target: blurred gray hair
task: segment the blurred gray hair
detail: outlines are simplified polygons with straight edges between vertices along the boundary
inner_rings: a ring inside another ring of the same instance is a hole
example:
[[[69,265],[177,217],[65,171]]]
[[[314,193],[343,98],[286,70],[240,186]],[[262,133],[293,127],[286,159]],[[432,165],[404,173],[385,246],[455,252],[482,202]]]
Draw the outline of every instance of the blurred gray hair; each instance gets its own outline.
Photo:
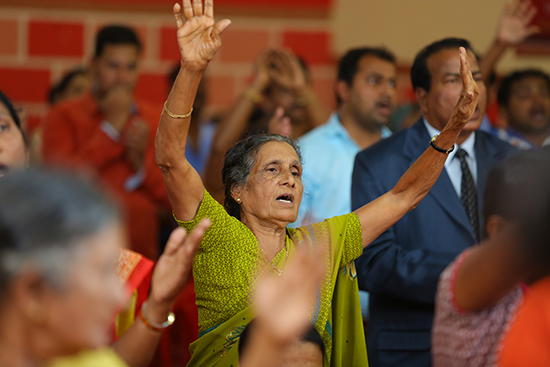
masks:
[[[10,282],[26,267],[30,267],[41,274],[47,282],[56,287],[62,287],[66,280],[66,273],[74,259],[86,252],[87,239],[120,219],[120,210],[104,194],[83,179],[58,171],[48,171],[41,169],[31,169],[26,171],[12,172],[0,180],[0,297],[4,296]]]

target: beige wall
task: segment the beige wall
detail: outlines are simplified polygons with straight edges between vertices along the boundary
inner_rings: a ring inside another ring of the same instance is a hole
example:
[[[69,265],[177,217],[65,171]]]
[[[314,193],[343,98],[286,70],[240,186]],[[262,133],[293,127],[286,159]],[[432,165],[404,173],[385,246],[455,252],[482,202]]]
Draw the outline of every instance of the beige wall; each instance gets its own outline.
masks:
[[[386,46],[395,53],[401,63],[410,64],[419,50],[424,46],[438,39],[450,36],[462,37],[470,40],[474,48],[481,53],[486,50],[494,36],[498,20],[506,0],[340,0],[335,2],[331,18],[334,35],[333,47],[336,55],[340,55],[351,47],[362,45]],[[497,67],[497,71],[506,72],[514,68],[529,67],[538,67],[550,72],[550,57],[546,56],[532,57],[518,56],[512,51],[508,51]]]

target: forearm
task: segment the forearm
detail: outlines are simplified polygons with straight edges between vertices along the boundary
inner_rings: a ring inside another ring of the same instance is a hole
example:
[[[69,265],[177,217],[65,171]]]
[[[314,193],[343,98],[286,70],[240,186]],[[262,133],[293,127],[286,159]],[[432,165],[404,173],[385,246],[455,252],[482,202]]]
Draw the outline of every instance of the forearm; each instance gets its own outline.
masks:
[[[183,220],[191,220],[195,215],[204,193],[204,188],[200,177],[185,158],[185,147],[189,128],[190,118],[172,118],[163,110],[155,140],[155,162],[161,170],[170,202],[174,213]],[[191,110],[199,83],[205,69],[190,68],[183,64],[167,100],[167,109],[175,114],[182,115],[187,113]]]
[[[145,367],[149,365],[156,351],[159,342],[162,335],[162,331],[156,331],[148,328],[139,316],[135,321],[128,331],[114,343],[113,348],[118,355],[131,367]],[[168,315],[172,308],[172,304],[167,304],[163,305],[155,303],[149,298],[146,311],[148,318],[155,323],[162,323],[167,320]]]
[[[170,117],[163,109],[155,141],[155,159],[158,166],[162,169],[169,169],[183,159],[185,159],[185,150],[191,117],[181,119]],[[191,111],[197,90],[205,69],[200,69],[189,67],[182,63],[180,70],[169,95],[166,102],[166,108],[175,115],[184,115]]]
[[[499,236],[479,245],[466,257],[457,272],[455,286],[455,297],[457,305],[463,310],[472,311],[480,311],[494,306],[498,301],[512,290],[520,281],[524,280],[528,266],[520,261],[522,255],[517,253],[517,245],[513,244],[518,241],[511,233],[504,233]]]
[[[488,85],[489,78],[491,73],[494,69],[497,63],[500,59],[509,46],[511,44],[495,39],[487,51],[480,60],[479,64],[483,79],[484,83]]]

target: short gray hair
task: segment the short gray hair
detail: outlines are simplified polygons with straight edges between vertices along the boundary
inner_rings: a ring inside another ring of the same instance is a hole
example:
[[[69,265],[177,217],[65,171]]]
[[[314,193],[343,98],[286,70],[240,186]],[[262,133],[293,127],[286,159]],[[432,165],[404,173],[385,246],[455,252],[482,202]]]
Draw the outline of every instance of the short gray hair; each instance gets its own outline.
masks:
[[[63,286],[71,261],[85,250],[86,239],[119,220],[120,216],[119,209],[98,190],[85,180],[57,171],[48,171],[41,169],[31,169],[26,171],[12,172],[0,180],[0,297],[3,296],[10,282],[25,266],[30,265],[37,271],[53,286]]]
[[[302,159],[299,147],[296,141],[290,138],[276,134],[256,134],[243,139],[238,142],[226,152],[224,164],[222,171],[222,179],[225,193],[224,206],[228,213],[240,220],[240,207],[231,195],[231,189],[235,186],[240,186],[245,185],[254,164],[258,151],[265,143],[272,142],[283,142],[289,144],[296,152],[301,163]]]

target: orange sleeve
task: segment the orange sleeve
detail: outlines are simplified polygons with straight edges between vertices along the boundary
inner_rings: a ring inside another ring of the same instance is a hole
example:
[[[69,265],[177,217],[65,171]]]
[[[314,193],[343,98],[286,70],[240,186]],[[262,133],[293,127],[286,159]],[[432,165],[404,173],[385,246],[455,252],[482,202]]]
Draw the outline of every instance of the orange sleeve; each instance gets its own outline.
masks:
[[[546,367],[550,365],[550,276],[538,281],[533,286],[526,294],[522,304],[518,310],[515,318],[508,332],[504,337],[498,363],[498,367],[518,367],[522,366],[537,367]]]
[[[111,161],[119,159],[124,153],[124,148],[121,144],[113,140],[100,129],[99,124],[91,130],[90,135],[80,142],[78,138],[80,131],[77,130],[90,126],[90,121],[83,121],[84,117],[83,115],[81,121],[78,121],[77,115],[68,115],[68,109],[63,106],[59,106],[60,108],[55,107],[50,110],[45,120],[43,130],[42,152],[45,162],[62,162],[67,163],[76,167],[83,166],[94,168],[96,172],[100,171],[104,166],[109,164]]]

